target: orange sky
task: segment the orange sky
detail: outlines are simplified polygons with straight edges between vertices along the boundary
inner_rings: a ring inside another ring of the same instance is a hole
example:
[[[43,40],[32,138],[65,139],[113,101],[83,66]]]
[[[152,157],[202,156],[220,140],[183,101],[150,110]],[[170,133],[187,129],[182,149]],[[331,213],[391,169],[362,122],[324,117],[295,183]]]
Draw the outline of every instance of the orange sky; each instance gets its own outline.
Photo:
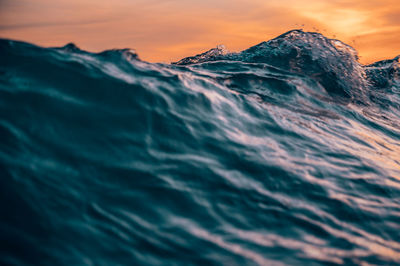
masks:
[[[301,28],[312,31],[316,29],[329,37],[337,38],[357,48],[363,63],[368,63],[381,59],[392,58],[400,53],[400,0],[307,0],[201,0],[59,0],[0,0],[0,37],[27,41],[44,46],[60,46],[72,41],[85,50],[94,51],[115,48],[135,48],[142,59],[150,61],[169,62],[202,52],[223,43],[230,51],[239,51],[295,28]]]

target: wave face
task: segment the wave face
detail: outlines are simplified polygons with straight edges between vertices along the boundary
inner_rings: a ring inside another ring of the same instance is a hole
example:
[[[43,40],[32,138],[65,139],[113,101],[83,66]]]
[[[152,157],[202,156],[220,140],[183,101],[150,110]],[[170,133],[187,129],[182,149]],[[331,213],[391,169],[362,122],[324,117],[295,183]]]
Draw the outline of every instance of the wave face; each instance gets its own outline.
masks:
[[[135,52],[128,49],[89,53],[71,44],[58,48],[45,48],[10,40],[0,40],[0,202],[3,213],[0,223],[1,249],[0,263],[4,265],[196,265],[276,265],[395,264],[400,262],[400,86],[399,57],[365,66],[358,63],[356,50],[340,41],[329,39],[319,34],[295,30],[238,53],[231,53],[221,46],[200,55],[183,59],[175,64],[155,64],[141,61]]]

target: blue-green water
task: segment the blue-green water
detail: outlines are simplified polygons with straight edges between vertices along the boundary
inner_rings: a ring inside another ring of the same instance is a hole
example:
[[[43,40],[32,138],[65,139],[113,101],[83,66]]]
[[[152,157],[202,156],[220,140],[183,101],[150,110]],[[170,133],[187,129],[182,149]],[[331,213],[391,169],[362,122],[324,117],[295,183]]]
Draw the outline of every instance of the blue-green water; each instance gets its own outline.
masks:
[[[131,50],[111,50],[96,54],[83,51],[71,44],[61,48],[45,48],[10,40],[0,40],[0,204],[2,212],[0,223],[0,264],[5,265],[343,265],[394,265],[400,263],[400,82],[399,57],[365,66],[358,63],[356,53],[351,47],[318,34],[295,30],[239,53],[230,53],[220,47],[173,64],[158,64],[143,62]]]

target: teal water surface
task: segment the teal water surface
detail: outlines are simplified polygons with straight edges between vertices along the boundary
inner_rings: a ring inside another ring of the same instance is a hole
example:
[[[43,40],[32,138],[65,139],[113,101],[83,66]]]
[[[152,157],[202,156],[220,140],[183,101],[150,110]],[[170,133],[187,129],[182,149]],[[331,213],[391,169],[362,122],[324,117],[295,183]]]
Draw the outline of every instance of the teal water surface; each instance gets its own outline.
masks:
[[[395,265],[400,263],[400,86],[399,57],[365,66],[358,63],[355,50],[337,40],[328,39],[319,34],[295,30],[238,53],[231,53],[220,47],[172,64],[158,64],[141,61],[134,51],[128,49],[89,53],[71,44],[58,48],[46,48],[11,40],[0,40],[0,205],[2,209],[0,224],[0,264],[5,265],[338,265]]]

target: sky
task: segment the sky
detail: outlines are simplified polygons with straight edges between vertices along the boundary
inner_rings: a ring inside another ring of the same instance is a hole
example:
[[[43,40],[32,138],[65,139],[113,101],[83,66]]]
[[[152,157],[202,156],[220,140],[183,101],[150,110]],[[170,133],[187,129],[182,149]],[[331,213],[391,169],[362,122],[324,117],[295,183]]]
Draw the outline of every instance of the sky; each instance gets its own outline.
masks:
[[[0,0],[0,38],[20,40],[43,46],[61,46],[71,42],[86,50],[95,52],[115,48],[134,48],[141,59],[152,62],[170,62],[205,51],[222,43],[231,51],[239,51],[275,37],[289,30],[301,28],[308,31],[317,31],[329,37],[340,39],[358,50],[361,62],[367,64],[378,60],[393,58],[400,53],[400,5],[398,0],[249,0],[106,0]]]

